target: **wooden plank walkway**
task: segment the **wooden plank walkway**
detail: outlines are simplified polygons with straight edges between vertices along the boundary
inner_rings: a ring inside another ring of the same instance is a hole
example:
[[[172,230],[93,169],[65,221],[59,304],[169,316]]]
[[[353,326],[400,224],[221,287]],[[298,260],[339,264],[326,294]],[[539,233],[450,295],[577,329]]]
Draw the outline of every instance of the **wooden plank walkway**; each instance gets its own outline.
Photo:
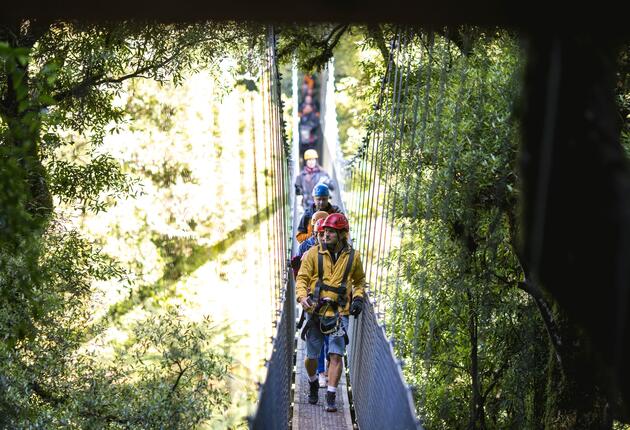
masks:
[[[353,429],[352,421],[350,411],[346,380],[345,367],[337,390],[337,403],[338,411],[333,413],[325,411],[325,398],[326,388],[320,388],[318,404],[312,405],[308,403],[308,392],[309,390],[308,379],[304,366],[305,350],[305,342],[300,339],[298,334],[297,339],[297,356],[295,370],[295,378],[294,401],[292,425],[292,430],[318,430],[322,429],[331,430],[343,429],[344,430],[349,430]]]

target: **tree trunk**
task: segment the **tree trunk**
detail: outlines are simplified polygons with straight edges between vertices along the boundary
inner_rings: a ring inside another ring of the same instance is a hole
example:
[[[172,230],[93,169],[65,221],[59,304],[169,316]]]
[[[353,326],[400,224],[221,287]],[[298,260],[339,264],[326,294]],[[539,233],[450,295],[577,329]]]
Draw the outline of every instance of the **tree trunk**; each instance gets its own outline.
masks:
[[[474,301],[470,289],[467,289],[466,293],[467,297],[469,318],[468,323],[470,346],[470,370],[472,394],[470,400],[470,417],[468,427],[469,430],[485,429],[485,420],[484,399],[481,393],[481,388],[479,374],[478,339],[478,319]]]
[[[563,339],[563,347],[561,353],[562,363],[558,362],[553,348],[549,348],[549,356],[547,369],[548,375],[544,423],[546,429],[560,430],[569,429],[612,429],[612,413],[604,392],[600,388],[596,377],[593,373],[588,361],[590,344],[584,340],[586,335],[556,309],[554,314]]]
[[[630,173],[625,155],[620,143],[619,113],[614,94],[617,46],[610,34],[577,34],[536,32],[527,38],[527,63],[522,114],[523,143],[521,154],[524,254],[536,282],[553,296],[570,322],[564,322],[562,332],[570,337],[564,342],[562,379],[556,378],[559,385],[558,407],[562,410],[603,412],[592,375],[607,375],[605,383],[598,381],[599,386],[608,388],[611,400],[621,393],[627,402],[617,413],[630,412],[630,313],[630,267],[627,263],[630,255]],[[573,379],[587,377],[586,383]],[[583,333],[575,330],[577,326],[583,327]],[[575,407],[570,406],[569,401],[576,401]],[[590,408],[584,402],[593,402]]]

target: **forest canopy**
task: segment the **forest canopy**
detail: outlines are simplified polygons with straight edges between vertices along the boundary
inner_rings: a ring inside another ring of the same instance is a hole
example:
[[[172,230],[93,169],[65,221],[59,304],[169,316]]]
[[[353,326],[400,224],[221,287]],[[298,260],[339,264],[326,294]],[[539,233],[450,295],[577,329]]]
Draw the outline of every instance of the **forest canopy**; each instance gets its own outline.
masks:
[[[275,276],[258,256],[270,251],[265,237],[273,230],[264,215],[272,176],[256,151],[263,114],[260,76],[268,28],[259,24],[226,22],[175,24],[25,20],[0,27],[0,328],[0,428],[192,428],[206,426],[243,427],[241,403],[254,403],[255,379],[236,358],[238,341],[218,315],[187,318],[186,282],[208,275],[215,287],[248,283],[241,268],[257,271],[267,282]],[[397,355],[406,362],[405,379],[414,386],[415,409],[427,428],[619,428],[630,421],[626,400],[610,387],[610,375],[595,372],[592,339],[531,272],[522,255],[521,207],[523,176],[517,159],[522,138],[517,116],[524,107],[522,90],[527,68],[521,35],[503,29],[470,27],[410,28],[387,24],[277,25],[279,59],[287,81],[294,60],[302,73],[317,72],[334,60],[341,148],[352,172],[347,183],[350,215],[360,241],[369,215],[388,222],[397,239],[387,255],[374,248],[365,256],[383,268],[369,282],[382,285],[383,318]],[[407,97],[403,98],[405,127],[391,138],[393,102],[378,103],[383,93],[393,100],[394,82],[385,80],[402,33],[407,37]],[[617,49],[615,93],[623,148],[630,154],[630,57],[626,46]],[[396,196],[384,206],[359,200],[373,170],[366,154],[382,156],[377,183]],[[271,323],[249,347],[268,353]],[[262,297],[259,316],[273,313],[273,297]],[[210,301],[213,293],[199,288],[200,300]],[[369,149],[376,135],[388,143]],[[123,341],[108,343],[118,332],[124,332]],[[234,298],[250,292],[234,289]],[[238,175],[233,183],[221,179]]]

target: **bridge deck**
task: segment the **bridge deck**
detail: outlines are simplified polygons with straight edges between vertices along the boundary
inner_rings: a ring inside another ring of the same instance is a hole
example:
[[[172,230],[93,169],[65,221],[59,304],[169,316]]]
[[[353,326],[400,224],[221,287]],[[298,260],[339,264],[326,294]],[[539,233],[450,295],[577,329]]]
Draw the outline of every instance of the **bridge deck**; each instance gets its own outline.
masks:
[[[325,411],[325,396],[326,388],[320,388],[318,404],[312,405],[308,403],[308,378],[304,367],[305,349],[305,344],[297,335],[297,356],[295,370],[295,379],[294,404],[292,426],[292,430],[314,430],[325,429],[329,430],[342,429],[347,430],[353,428],[350,411],[346,380],[345,369],[337,389],[337,403],[338,411],[334,413]]]

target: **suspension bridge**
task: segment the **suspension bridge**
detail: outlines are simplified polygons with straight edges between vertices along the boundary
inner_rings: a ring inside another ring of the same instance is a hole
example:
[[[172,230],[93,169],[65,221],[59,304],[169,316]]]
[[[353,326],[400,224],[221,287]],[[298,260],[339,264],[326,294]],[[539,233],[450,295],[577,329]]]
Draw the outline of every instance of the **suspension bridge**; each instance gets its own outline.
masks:
[[[405,234],[395,227],[393,210],[403,201],[389,184],[388,172],[396,154],[400,156],[401,146],[399,132],[406,126],[405,119],[418,122],[417,108],[412,118],[404,113],[410,89],[409,82],[403,77],[411,66],[411,45],[407,42],[411,35],[401,33],[391,43],[391,53],[375,111],[384,114],[375,119],[376,131],[365,139],[363,147],[353,160],[343,160],[336,135],[332,63],[322,74],[320,99],[323,141],[320,146],[324,167],[340,186],[333,191],[332,201],[349,215],[353,245],[365,255],[367,279],[372,281],[368,288],[367,306],[358,318],[351,318],[349,330],[350,341],[338,393],[338,413],[325,413],[322,402],[311,406],[307,401],[308,384],[303,364],[304,346],[296,331],[297,312],[294,280],[287,261],[297,252],[297,243],[294,238],[301,211],[292,184],[299,165],[299,156],[296,121],[294,117],[294,143],[289,145],[285,136],[278,70],[275,51],[275,35],[269,34],[264,82],[267,95],[267,117],[272,145],[274,203],[272,218],[276,229],[275,262],[277,298],[275,332],[271,356],[266,363],[267,377],[260,389],[258,408],[251,420],[251,427],[257,429],[364,428],[416,429],[422,427],[414,407],[412,388],[405,383],[402,370],[403,363],[395,356],[395,340],[387,337],[383,318],[386,306],[398,306],[393,286],[398,287],[393,270],[380,267],[378,263]],[[296,77],[294,72],[294,100],[296,100]],[[350,184],[356,192],[348,193],[346,188]]]
[[[433,272],[440,263],[430,257],[427,245],[438,235],[452,234],[470,248],[475,246],[463,225],[452,222],[454,207],[470,207],[505,198],[511,166],[483,165],[478,169],[495,173],[482,195],[467,196],[457,188],[460,150],[466,149],[489,155],[499,147],[507,148],[516,137],[498,125],[507,119],[500,115],[513,109],[513,94],[501,94],[491,103],[483,98],[486,86],[509,86],[513,77],[499,83],[492,68],[510,67],[514,64],[496,63],[489,56],[472,59],[465,39],[458,47],[464,55],[454,55],[452,42],[433,32],[417,33],[401,26],[389,44],[389,57],[380,82],[380,92],[366,127],[367,133],[356,153],[348,160],[342,156],[336,130],[332,65],[322,73],[320,98],[323,135],[321,146],[323,165],[339,185],[331,200],[349,217],[352,246],[362,254],[368,285],[366,306],[359,317],[350,319],[349,338],[336,413],[325,413],[322,402],[311,406],[306,400],[308,386],[303,363],[304,348],[296,332],[297,309],[294,283],[288,261],[296,253],[295,230],[301,211],[292,183],[300,165],[296,121],[293,117],[294,143],[286,139],[274,34],[270,31],[265,61],[266,120],[271,146],[269,176],[274,190],[269,218],[274,226],[274,334],[264,383],[260,387],[256,413],[249,418],[251,429],[361,428],[366,429],[422,429],[422,410],[428,399],[424,379],[431,379],[434,350],[438,348],[438,331],[447,332],[449,327],[437,327],[435,298],[440,292]],[[548,214],[561,209],[545,206],[552,170],[562,158],[551,158],[558,98],[561,94],[561,81],[562,72],[560,63],[574,61],[560,51],[558,38],[551,43],[538,46],[549,57],[542,72],[529,72],[540,79],[526,87],[540,111],[527,111],[523,119],[526,128],[524,152],[540,161],[534,168],[525,163],[526,201],[529,205],[527,238],[528,257],[535,265],[543,260],[543,222]],[[500,211],[490,210],[482,228],[492,250],[484,262],[499,258],[503,241],[494,234],[500,223],[514,224],[514,220]],[[476,367],[479,322],[470,285],[454,280],[469,308],[467,324],[472,343],[471,368]],[[473,393],[470,414],[474,423],[495,383],[491,381],[483,390],[471,370]],[[496,130],[493,140],[474,140],[483,127]],[[539,129],[534,139],[526,133],[534,128]],[[420,239],[414,243],[409,236]]]

